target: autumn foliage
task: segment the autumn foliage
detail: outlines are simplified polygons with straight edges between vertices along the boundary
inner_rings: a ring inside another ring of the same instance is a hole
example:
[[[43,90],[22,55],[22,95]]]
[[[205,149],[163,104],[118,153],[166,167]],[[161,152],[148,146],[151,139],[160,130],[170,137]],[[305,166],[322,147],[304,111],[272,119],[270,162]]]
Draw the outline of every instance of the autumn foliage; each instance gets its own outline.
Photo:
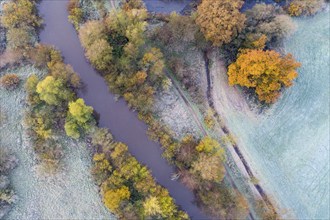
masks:
[[[278,53],[274,51],[250,50],[246,50],[239,54],[237,60],[229,66],[228,70],[229,82],[230,85],[238,85],[250,88],[254,88],[260,101],[264,101],[267,103],[272,103],[276,101],[280,94],[281,87],[288,87],[292,85],[292,82],[298,75],[296,70],[301,64],[295,61],[291,54],[289,54],[283,57]]]
[[[16,88],[18,86],[20,81],[19,77],[15,74],[7,74],[1,77],[0,78],[0,85],[6,89],[8,90],[12,90]]]
[[[309,15],[309,16],[314,14],[323,6],[321,5],[325,2],[322,0],[293,0],[289,5],[287,9],[288,13],[292,16]]]
[[[200,28],[204,35],[206,39],[211,41],[214,46],[220,46],[224,43],[228,43],[243,29],[245,20],[245,15],[241,14],[239,10],[243,6],[243,1],[237,0],[203,0],[201,4],[198,6],[196,22]]]

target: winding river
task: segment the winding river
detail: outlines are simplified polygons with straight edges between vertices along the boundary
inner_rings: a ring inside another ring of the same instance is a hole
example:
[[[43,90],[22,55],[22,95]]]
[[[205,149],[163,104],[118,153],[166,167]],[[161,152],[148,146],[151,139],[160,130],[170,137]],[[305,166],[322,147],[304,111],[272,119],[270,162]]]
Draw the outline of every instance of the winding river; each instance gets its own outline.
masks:
[[[330,219],[329,186],[330,182],[329,141],[329,126],[330,102],[329,98],[330,90],[329,80],[330,70],[330,21],[329,6],[326,10],[312,17],[294,19],[297,26],[297,32],[285,41],[285,51],[294,55],[297,60],[301,62],[302,66],[299,70],[299,77],[291,88],[286,89],[280,100],[264,113],[257,114],[235,107],[234,103],[222,106],[227,125],[234,134],[244,154],[263,185],[269,193],[273,194],[279,205],[290,213],[287,217],[294,215],[298,219]],[[220,97],[227,94],[219,94]]]
[[[158,183],[167,188],[171,195],[182,209],[188,213],[191,218],[196,219],[208,219],[193,202],[195,197],[192,192],[185,187],[182,183],[170,180],[174,170],[161,156],[162,152],[159,144],[149,140],[146,134],[147,126],[137,118],[137,113],[130,111],[125,101],[121,99],[116,101],[115,96],[108,91],[108,88],[102,77],[94,70],[86,60],[84,56],[84,51],[80,44],[76,31],[68,21],[68,16],[66,6],[68,1],[64,0],[45,0],[40,3],[39,11],[44,20],[45,27],[39,36],[42,43],[53,45],[61,51],[66,63],[70,64],[79,75],[85,87],[78,95],[85,100],[86,104],[92,106],[100,115],[99,125],[110,129],[117,141],[120,141],[128,145],[130,151],[141,163],[146,165],[151,171]]]

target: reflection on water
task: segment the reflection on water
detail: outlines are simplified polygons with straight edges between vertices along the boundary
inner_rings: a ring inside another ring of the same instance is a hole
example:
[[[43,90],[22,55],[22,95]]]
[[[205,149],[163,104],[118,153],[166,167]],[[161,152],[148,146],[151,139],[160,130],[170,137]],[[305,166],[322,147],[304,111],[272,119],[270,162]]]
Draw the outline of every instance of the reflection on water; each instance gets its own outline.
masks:
[[[294,86],[286,90],[281,99],[265,114],[257,116],[257,120],[249,119],[244,113],[227,109],[226,119],[232,131],[239,140],[245,154],[251,158],[250,163],[258,173],[267,190],[272,193],[284,208],[291,210],[294,215],[301,219],[312,219],[329,218],[329,116],[329,75],[330,68],[329,63],[330,57],[329,52],[330,44],[329,10],[312,17],[295,19],[299,29],[292,37],[285,42],[285,50],[293,54],[303,65],[299,70],[299,76]]]

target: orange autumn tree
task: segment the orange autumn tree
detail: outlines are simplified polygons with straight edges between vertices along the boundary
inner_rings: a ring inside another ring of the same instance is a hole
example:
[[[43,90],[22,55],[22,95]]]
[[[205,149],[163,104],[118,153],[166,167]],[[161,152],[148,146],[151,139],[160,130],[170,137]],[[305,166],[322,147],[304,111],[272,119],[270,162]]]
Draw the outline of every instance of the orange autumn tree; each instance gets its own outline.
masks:
[[[243,29],[245,20],[245,15],[239,11],[243,4],[243,1],[239,0],[203,0],[201,4],[198,7],[197,12],[196,23],[200,28],[206,39],[211,41],[214,46],[220,46],[224,43],[228,43]]]
[[[288,54],[284,57],[275,51],[269,50],[270,51],[256,50],[243,50],[241,54],[239,54],[237,60],[228,67],[228,78],[230,86],[238,85],[250,88],[254,88],[260,101],[264,101],[267,103],[272,103],[276,101],[280,94],[281,87],[288,87],[292,85],[292,80],[298,76],[296,69],[300,67],[300,63],[296,62],[291,54]]]

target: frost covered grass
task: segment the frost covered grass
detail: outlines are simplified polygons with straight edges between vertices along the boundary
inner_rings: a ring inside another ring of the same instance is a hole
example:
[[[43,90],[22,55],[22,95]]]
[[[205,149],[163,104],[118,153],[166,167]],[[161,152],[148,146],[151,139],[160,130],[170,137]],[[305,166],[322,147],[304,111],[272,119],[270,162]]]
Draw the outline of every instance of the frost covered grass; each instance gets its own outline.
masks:
[[[91,163],[91,156],[85,143],[81,142],[77,142],[63,136],[57,137],[57,141],[63,146],[65,156],[62,160],[62,169],[54,175],[45,174],[41,166],[37,164],[37,159],[29,140],[24,131],[23,124],[24,112],[26,109],[25,100],[26,96],[23,86],[28,76],[33,73],[39,76],[44,76],[46,72],[38,70],[31,66],[27,66],[20,68],[0,71],[0,76],[6,73],[15,73],[21,78],[21,83],[17,89],[12,91],[8,91],[4,89],[0,89],[0,98],[2,119],[0,137],[0,146],[5,148],[16,155],[19,160],[18,166],[12,173],[10,177],[12,182],[13,187],[19,199],[16,204],[6,218],[10,219],[109,219],[114,218],[103,205],[98,193],[98,189],[94,182],[90,173]]]
[[[156,103],[155,104],[154,110],[156,114],[160,119],[164,123],[169,126],[169,127],[174,133],[176,138],[180,139],[187,134],[191,134],[197,137],[200,136],[200,131],[186,107],[183,101],[177,93],[173,87],[168,91],[159,93],[155,99]]]
[[[251,166],[258,171],[256,175],[266,190],[275,196],[281,207],[290,211],[284,217],[289,218],[293,214],[296,218],[307,219],[328,219],[330,215],[329,210],[329,166],[329,37],[329,11],[325,11],[311,18],[301,18],[295,20],[298,26],[297,32],[285,42],[285,51],[293,54],[302,65],[299,70],[299,76],[293,87],[285,91],[282,98],[265,112],[257,114],[249,109],[244,99],[238,95],[237,90],[233,88],[223,88],[225,78],[218,78],[221,82],[216,90],[215,100],[218,104],[217,110],[223,113],[229,128],[237,138],[238,143]]]

